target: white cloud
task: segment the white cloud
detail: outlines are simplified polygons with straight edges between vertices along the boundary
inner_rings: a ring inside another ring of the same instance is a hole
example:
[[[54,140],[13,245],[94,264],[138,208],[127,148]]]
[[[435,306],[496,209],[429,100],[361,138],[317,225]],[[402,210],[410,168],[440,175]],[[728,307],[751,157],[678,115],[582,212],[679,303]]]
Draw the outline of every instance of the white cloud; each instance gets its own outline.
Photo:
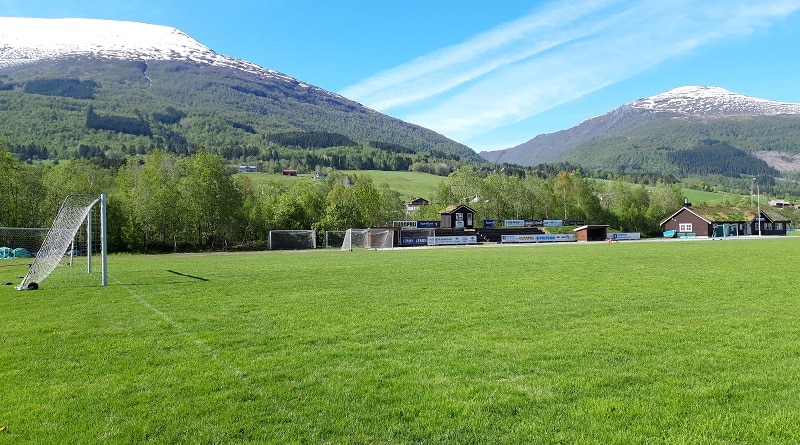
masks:
[[[462,44],[440,50],[369,78],[340,92],[344,95],[371,107],[432,129],[457,140],[463,140],[527,118],[637,74],[668,59],[685,53],[705,44],[734,36],[746,35],[800,9],[800,0],[787,0],[764,3],[741,0],[696,2],[691,0],[664,2],[657,0],[585,0],[569,2],[553,2],[539,11],[481,34]]]

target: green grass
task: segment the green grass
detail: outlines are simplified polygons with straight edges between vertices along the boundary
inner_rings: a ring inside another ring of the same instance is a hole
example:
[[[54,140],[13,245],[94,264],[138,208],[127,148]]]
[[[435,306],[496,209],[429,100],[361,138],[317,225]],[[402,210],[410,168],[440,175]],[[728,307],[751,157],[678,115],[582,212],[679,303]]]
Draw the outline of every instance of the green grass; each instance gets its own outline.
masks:
[[[341,171],[345,173],[352,173],[361,176],[370,176],[377,187],[386,184],[389,188],[398,192],[404,200],[420,197],[430,200],[441,182],[447,178],[426,173],[402,171],[366,171]],[[314,181],[313,175],[301,175],[294,177],[274,174],[256,173],[237,173],[251,179],[256,185],[268,181],[275,181],[290,185],[300,181]]]
[[[742,195],[703,191],[686,188],[682,189],[683,194],[691,203],[695,204],[706,203],[711,205],[718,204],[726,200],[736,202],[742,199]]]
[[[19,292],[6,285],[0,291],[0,443],[537,443],[656,444],[799,443],[800,435],[800,315],[794,282],[800,248],[797,238],[747,240],[646,242],[357,251],[280,252],[111,257],[109,287],[101,288],[78,268],[59,267],[36,292]],[[0,279],[18,271],[2,267]]]
[[[348,171],[348,173],[365,174],[371,176],[376,187],[384,184],[388,185],[390,189],[397,191],[404,199],[408,200],[419,197],[431,200],[436,190],[440,183],[447,181],[446,177],[425,173],[402,171]]]

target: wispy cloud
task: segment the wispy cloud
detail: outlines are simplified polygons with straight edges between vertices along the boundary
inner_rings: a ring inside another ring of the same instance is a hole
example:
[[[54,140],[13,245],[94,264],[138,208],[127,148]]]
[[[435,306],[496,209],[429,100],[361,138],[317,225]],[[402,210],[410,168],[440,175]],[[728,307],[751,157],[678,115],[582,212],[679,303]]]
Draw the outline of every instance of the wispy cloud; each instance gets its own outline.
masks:
[[[665,2],[658,0],[583,0],[568,2],[554,2],[531,14],[478,35],[464,43],[434,52],[345,88],[340,93],[371,107],[435,130],[457,140],[464,140],[527,118],[642,72],[670,58],[682,55],[702,45],[728,38],[746,35],[800,9],[800,0],[782,0],[762,3],[749,0],[708,1],[680,0]]]

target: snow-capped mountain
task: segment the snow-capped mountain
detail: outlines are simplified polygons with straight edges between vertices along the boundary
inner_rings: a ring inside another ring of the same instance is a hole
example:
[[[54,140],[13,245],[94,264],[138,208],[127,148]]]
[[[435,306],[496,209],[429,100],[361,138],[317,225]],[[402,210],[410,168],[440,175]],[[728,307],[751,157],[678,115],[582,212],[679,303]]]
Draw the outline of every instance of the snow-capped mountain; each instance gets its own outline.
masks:
[[[800,104],[780,102],[757,98],[731,92],[723,88],[712,86],[684,86],[646,98],[637,100],[629,104],[632,108],[657,112],[667,112],[708,117],[741,116],[764,116],[786,114],[800,114]]]
[[[246,61],[220,55],[179,30],[171,27],[134,22],[94,19],[73,18],[55,19],[0,17],[0,69],[33,63],[44,60],[78,56],[88,56],[126,60],[157,61],[187,61],[237,69],[255,74],[281,78],[290,81],[297,80],[278,72],[266,69]]]
[[[524,165],[534,165],[563,159],[564,153],[583,144],[608,138],[630,138],[658,123],[671,122],[675,125],[681,123],[688,125],[730,119],[736,121],[745,118],[763,118],[785,116],[789,117],[796,116],[800,119],[800,104],[774,101],[738,94],[717,86],[685,86],[625,104],[603,115],[589,118],[574,127],[552,133],[539,135],[524,143],[508,149],[479,153],[482,157],[490,161]],[[569,161],[574,163],[579,156],[571,156]],[[586,165],[591,163],[577,162]]]
[[[0,137],[14,146],[23,142],[50,156],[56,151],[67,157],[86,145],[121,158],[125,152],[148,150],[144,146],[161,147],[176,153],[185,153],[200,147],[228,153],[262,153],[270,140],[296,141],[297,134],[327,136],[321,144],[338,141],[384,147],[405,153],[425,153],[431,151],[452,154],[455,158],[480,159],[473,150],[430,130],[387,116],[337,94],[250,62],[221,55],[176,28],[142,23],[78,18],[53,19],[0,17],[0,104]]]

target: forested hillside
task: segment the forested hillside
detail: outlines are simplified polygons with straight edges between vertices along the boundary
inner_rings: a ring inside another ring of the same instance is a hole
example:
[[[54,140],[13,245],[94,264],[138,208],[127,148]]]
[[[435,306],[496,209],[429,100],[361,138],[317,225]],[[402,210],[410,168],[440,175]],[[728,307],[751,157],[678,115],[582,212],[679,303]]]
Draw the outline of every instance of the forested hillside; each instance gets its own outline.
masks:
[[[660,172],[685,181],[715,184],[736,190],[749,190],[749,184],[754,176],[776,193],[796,195],[800,194],[800,187],[797,182],[800,176],[790,171],[779,171],[752,154],[761,151],[788,154],[800,153],[800,116],[770,116],[735,119],[713,119],[701,121],[694,121],[683,119],[668,119],[651,122],[625,135],[594,140],[573,147],[560,156],[559,160],[570,163],[578,163],[584,166],[622,172]]]
[[[150,153],[156,150],[181,156],[203,150],[218,154],[229,161],[261,165],[264,171],[279,171],[285,168],[312,171],[320,166],[347,169],[414,170],[446,174],[459,166],[481,160],[471,149],[426,129],[383,115],[337,95],[285,78],[265,77],[249,72],[182,61],[144,62],[82,58],[47,62],[15,68],[7,68],[0,72],[0,136],[8,141],[12,153],[22,161],[52,159],[86,158],[107,166],[125,157]]]

